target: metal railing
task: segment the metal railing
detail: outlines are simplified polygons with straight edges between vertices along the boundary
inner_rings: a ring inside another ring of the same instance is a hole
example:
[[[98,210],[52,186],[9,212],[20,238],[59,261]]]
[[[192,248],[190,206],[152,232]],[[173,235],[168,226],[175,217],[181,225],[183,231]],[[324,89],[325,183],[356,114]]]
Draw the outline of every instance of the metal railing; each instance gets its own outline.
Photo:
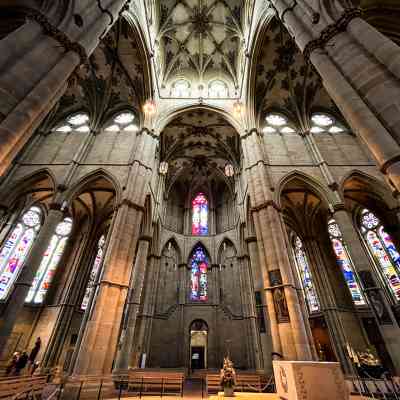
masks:
[[[361,377],[358,375],[351,377],[352,390],[352,394],[356,394],[362,397],[368,397],[373,399],[394,400],[400,400],[400,386],[393,379],[390,375],[383,375],[383,377],[379,379],[375,378],[371,376],[365,377]]]

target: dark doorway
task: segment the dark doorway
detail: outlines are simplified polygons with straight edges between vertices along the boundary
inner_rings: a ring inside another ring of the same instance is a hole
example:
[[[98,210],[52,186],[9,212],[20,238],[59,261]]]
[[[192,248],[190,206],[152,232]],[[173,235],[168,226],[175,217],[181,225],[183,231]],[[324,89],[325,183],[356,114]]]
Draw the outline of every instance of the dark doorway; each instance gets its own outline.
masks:
[[[327,325],[324,317],[314,317],[310,319],[310,325],[312,332],[313,337],[319,360],[322,361],[336,362],[337,361],[331,342]]]
[[[204,356],[205,354],[204,347],[192,347],[191,358],[191,368],[192,370],[199,369],[204,369],[205,367],[205,360]]]

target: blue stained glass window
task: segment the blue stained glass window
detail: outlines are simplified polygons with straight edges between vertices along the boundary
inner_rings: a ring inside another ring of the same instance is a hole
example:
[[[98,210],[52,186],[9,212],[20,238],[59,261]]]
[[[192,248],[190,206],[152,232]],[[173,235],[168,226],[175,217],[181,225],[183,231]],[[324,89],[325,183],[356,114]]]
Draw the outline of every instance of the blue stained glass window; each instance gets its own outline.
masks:
[[[32,302],[38,304],[42,303],[48,290],[50,287],[60,260],[64,252],[69,235],[72,229],[72,219],[68,217],[57,225],[54,235],[52,237],[48,247],[44,253],[40,265],[27,296],[25,300],[28,304]]]
[[[208,285],[207,281],[208,259],[206,253],[204,249],[201,245],[197,245],[194,249],[192,255],[190,259],[191,275],[191,292],[190,296],[191,300],[200,301],[207,301],[208,297]]]
[[[33,244],[41,225],[42,212],[40,208],[33,206],[21,216],[20,220],[3,245],[0,251],[0,300],[4,300],[8,295],[12,287],[20,272],[26,257],[28,254]]]
[[[196,197],[192,200],[192,235],[208,235],[208,202],[206,196],[202,193],[198,193]]]
[[[335,255],[336,255],[337,263],[341,269],[355,305],[365,305],[365,301],[362,294],[354,272],[352,263],[350,257],[344,244],[342,238],[341,233],[339,227],[333,218],[328,224],[328,230]]]
[[[297,269],[302,285],[307,303],[310,313],[319,311],[320,308],[318,298],[314,286],[313,281],[306,254],[305,253],[301,239],[297,236],[294,241],[294,251]]]
[[[383,277],[396,300],[400,301],[400,256],[394,243],[390,235],[385,230],[379,219],[368,209],[364,209],[361,214],[361,230],[375,260],[379,266],[379,271]]]

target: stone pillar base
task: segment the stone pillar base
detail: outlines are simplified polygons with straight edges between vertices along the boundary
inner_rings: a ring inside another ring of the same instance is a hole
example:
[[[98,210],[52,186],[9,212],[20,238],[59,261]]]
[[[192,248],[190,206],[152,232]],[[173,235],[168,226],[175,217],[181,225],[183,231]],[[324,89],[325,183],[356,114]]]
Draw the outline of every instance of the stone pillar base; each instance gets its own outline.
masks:
[[[339,363],[327,362],[297,361],[273,361],[275,380],[277,393],[280,399],[285,400],[328,400],[349,399],[349,394],[345,380]]]

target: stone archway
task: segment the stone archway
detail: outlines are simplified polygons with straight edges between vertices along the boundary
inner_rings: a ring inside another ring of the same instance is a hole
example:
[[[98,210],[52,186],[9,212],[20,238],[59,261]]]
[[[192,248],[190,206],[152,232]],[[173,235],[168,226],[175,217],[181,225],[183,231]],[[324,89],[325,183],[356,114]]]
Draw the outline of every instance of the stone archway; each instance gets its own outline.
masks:
[[[208,326],[205,321],[200,319],[196,319],[191,323],[190,328],[190,360],[189,364],[191,373],[197,370],[207,369],[207,363],[208,359],[207,355],[208,343]]]

